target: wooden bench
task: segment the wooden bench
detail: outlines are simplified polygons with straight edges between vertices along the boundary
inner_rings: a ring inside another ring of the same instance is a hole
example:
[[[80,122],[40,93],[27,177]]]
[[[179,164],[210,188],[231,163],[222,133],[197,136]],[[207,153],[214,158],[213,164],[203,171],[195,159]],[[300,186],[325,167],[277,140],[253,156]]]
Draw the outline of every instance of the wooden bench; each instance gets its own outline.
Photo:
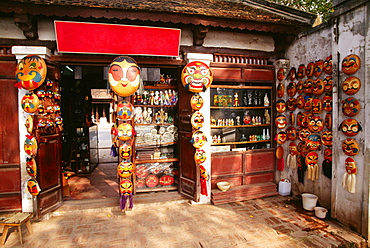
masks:
[[[3,245],[5,244],[8,232],[10,227],[14,226],[18,228],[15,230],[19,232],[20,243],[23,244],[22,234],[21,229],[21,225],[25,223],[29,233],[32,235],[33,233],[32,227],[30,221],[31,216],[32,218],[32,213],[24,213],[18,212],[14,213],[15,212],[11,213],[0,215],[0,225],[4,226],[0,244]]]

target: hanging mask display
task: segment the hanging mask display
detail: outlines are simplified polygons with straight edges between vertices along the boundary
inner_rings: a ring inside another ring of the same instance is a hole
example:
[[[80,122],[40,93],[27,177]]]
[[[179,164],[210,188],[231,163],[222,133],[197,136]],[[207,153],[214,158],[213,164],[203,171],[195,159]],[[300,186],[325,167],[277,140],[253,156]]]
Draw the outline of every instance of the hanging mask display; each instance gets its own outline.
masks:
[[[312,132],[320,132],[322,131],[324,127],[324,123],[321,117],[319,116],[312,116],[308,125],[309,130]]]
[[[295,111],[297,107],[296,100],[295,98],[289,98],[287,101],[287,109],[290,111]]]
[[[330,130],[332,129],[332,114],[330,113],[326,113],[325,118],[325,127]]]
[[[323,60],[317,60],[314,65],[314,75],[315,77],[319,77],[322,73],[323,72],[324,62]]]
[[[305,141],[307,137],[311,134],[311,131],[306,127],[301,127],[299,128],[298,129],[298,137],[300,141]]]
[[[203,106],[204,101],[202,97],[198,94],[197,93],[193,95],[190,100],[190,104],[192,109],[196,111],[200,110]]]
[[[354,156],[358,154],[360,150],[359,144],[358,144],[356,140],[352,138],[348,138],[342,142],[342,149],[344,153],[348,156]]]
[[[204,117],[202,113],[198,111],[197,111],[193,113],[191,117],[191,124],[194,129],[199,129],[203,127],[204,123]]]
[[[36,196],[40,193],[41,190],[38,183],[35,179],[29,179],[27,183],[27,187],[28,191],[31,195]]]
[[[126,160],[130,160],[131,158],[132,149],[132,145],[130,143],[126,142],[122,144],[119,147],[119,155],[122,159]]]
[[[37,111],[39,104],[39,99],[36,94],[31,93],[27,93],[22,97],[21,101],[21,105],[23,110],[28,113],[33,113]]]
[[[63,120],[61,116],[57,115],[55,118],[55,124],[58,125],[62,125],[63,124]]]
[[[314,68],[315,64],[313,62],[309,62],[306,68],[306,73],[307,77],[312,77],[314,73]]]
[[[36,178],[37,174],[37,167],[36,162],[34,158],[27,158],[26,161],[26,170],[28,175],[32,177]]]
[[[348,77],[342,84],[342,88],[343,92],[349,95],[353,95],[359,91],[361,87],[361,82],[359,78],[355,77]]]
[[[332,76],[327,76],[323,79],[324,87],[324,91],[327,93],[332,93],[333,87],[333,83]]]
[[[333,136],[332,131],[324,131],[322,134],[321,141],[322,139],[322,144],[326,146],[332,146],[332,140]]]
[[[287,87],[287,92],[288,96],[291,96],[292,97],[296,94],[297,90],[296,83],[294,82],[290,82]]]
[[[32,156],[36,156],[37,152],[38,146],[36,139],[36,138],[30,135],[26,135],[26,139],[24,143],[24,150],[27,155]]]
[[[331,161],[332,161],[332,149],[330,148],[326,148],[324,151],[324,159]]]
[[[183,85],[185,89],[191,92],[197,93],[205,91],[208,87],[212,84],[213,76],[212,72],[208,65],[200,61],[194,61],[189,63],[183,68],[181,76],[181,80]]]
[[[318,98],[314,98],[313,100],[312,98],[312,108],[311,110],[312,114],[320,114],[322,112],[323,106],[322,100]]]
[[[307,112],[302,113],[302,117],[301,126],[306,127],[308,127],[309,124],[312,117],[312,116],[311,112],[305,111]]]
[[[126,195],[132,194],[133,189],[133,185],[131,180],[127,179],[124,179],[120,181],[120,188],[119,186],[120,192],[121,194]]]
[[[131,120],[133,117],[133,105],[128,101],[122,101],[118,103],[117,108],[117,117],[122,120]]]
[[[304,115],[300,112],[298,112],[297,115],[297,126],[300,127],[302,126],[303,116]]]
[[[287,123],[286,117],[283,115],[278,115],[275,120],[275,125],[276,123],[277,128],[282,129],[286,127]]]
[[[202,165],[199,166],[200,172],[200,184],[201,188],[200,193],[203,195],[208,196],[207,187],[207,182],[209,179],[209,175],[204,166]]]
[[[121,56],[114,59],[110,65],[108,75],[108,80],[110,85],[112,89],[117,95],[125,97],[126,96],[130,96],[134,94],[140,85],[140,69],[135,60],[130,57],[126,56]]]
[[[291,126],[289,126],[286,130],[287,134],[287,138],[292,141],[296,140],[297,138],[297,132],[295,127]]]
[[[130,124],[126,123],[123,123],[119,125],[117,129],[118,132],[117,133],[118,139],[121,140],[125,141],[131,139],[133,135],[133,128]]]
[[[289,112],[289,124],[291,125],[295,125],[295,116],[294,112]]]
[[[195,148],[201,148],[207,141],[206,135],[201,131],[198,130],[198,131],[193,132],[191,141],[190,142],[192,143]]]
[[[333,108],[333,105],[332,96],[326,95],[323,98],[323,109],[328,112],[331,112]]]
[[[356,119],[348,118],[349,119],[345,119],[340,125],[340,130],[347,136],[356,136],[361,130],[362,132],[362,128],[358,121]]]
[[[28,133],[31,134],[33,130],[33,117],[34,116],[30,115],[26,118],[25,126]]]
[[[123,178],[127,178],[131,176],[133,173],[133,163],[128,161],[122,161],[117,167],[117,172],[119,176]]]
[[[308,135],[305,142],[307,147],[310,151],[316,150],[320,150],[321,146],[321,139],[320,135],[316,134],[311,134],[309,135]]]
[[[281,81],[284,79],[285,75],[285,70],[283,68],[279,68],[281,69],[278,69],[277,74],[277,78],[280,82]]]
[[[332,68],[333,70],[332,63],[332,55],[331,55],[327,57],[324,62],[324,69],[323,69],[325,73],[330,74],[332,74]]]
[[[276,149],[277,166],[277,170],[279,171],[283,171],[284,169],[284,150],[282,146],[278,146]]]
[[[361,66],[361,62],[360,57],[354,54],[352,54],[347,56],[342,60],[342,72],[348,75],[353,74],[357,72]]]
[[[307,166],[307,179],[314,181],[314,180],[318,179],[318,154],[315,152],[309,152],[306,157],[305,160],[305,162]]]
[[[294,67],[292,67],[289,72],[289,79],[292,81],[296,80],[296,68]]]
[[[343,114],[349,117],[353,117],[357,115],[359,112],[361,108],[360,103],[357,99],[352,97],[349,97],[344,100],[342,100],[342,110]]]
[[[296,86],[296,89],[298,94],[302,94],[303,93],[304,85],[304,81],[303,80],[299,80]]]
[[[288,167],[293,169],[297,167],[297,160],[296,156],[298,153],[296,144],[293,142],[292,141],[289,145],[289,154],[287,156],[287,163],[286,161],[287,167]]]
[[[278,132],[276,141],[277,141],[278,144],[284,144],[286,142],[287,138],[287,133],[285,131],[282,131]]]
[[[332,150],[330,148],[326,148],[324,151],[324,159],[322,163],[323,173],[327,178],[331,179],[332,177]]]
[[[277,96],[281,98],[284,96],[285,87],[283,83],[279,83],[277,87]]]
[[[312,102],[313,98],[309,95],[306,95],[304,98],[305,105],[304,105],[303,109],[311,111],[312,107]]]
[[[39,119],[37,124],[37,128],[39,129],[47,127],[46,126],[46,119]]]
[[[39,104],[39,105],[37,110],[39,114],[43,114],[45,112],[45,108],[43,104]]]
[[[308,94],[312,94],[313,89],[312,85],[313,86],[314,81],[311,79],[306,79],[303,84],[303,93]]]
[[[282,113],[286,111],[286,102],[284,100],[280,99],[276,101],[276,108],[277,112]]]
[[[300,79],[304,78],[306,75],[306,69],[304,64],[300,64],[302,65],[299,65],[298,70],[297,77]]]
[[[202,149],[196,149],[196,151],[194,155],[194,159],[196,163],[197,164],[201,164],[205,162],[207,157],[206,152]]]
[[[297,149],[299,153],[303,158],[304,159],[310,151],[307,147],[306,144],[306,142],[304,141],[300,141],[298,144]]]
[[[39,98],[39,99],[43,99],[45,96],[45,91],[43,90],[38,90],[37,89],[36,94]]]
[[[298,154],[297,145],[293,142],[292,141],[289,145],[289,151],[291,155],[296,155]]]
[[[305,104],[304,97],[302,95],[298,95],[296,99],[296,103],[298,108],[301,109],[303,109]]]
[[[17,82],[15,85],[16,87],[21,88],[28,90],[33,90],[39,87],[45,80],[47,71],[47,67],[44,59],[36,55],[28,55],[19,61],[15,73],[15,78]]]
[[[350,193],[355,193],[356,184],[356,180],[357,168],[356,163],[354,159],[350,157],[348,157],[345,161],[345,165],[346,171],[343,176],[342,181],[342,187]]]
[[[318,96],[320,96],[324,91],[324,84],[323,80],[319,79],[317,79],[313,81],[312,87],[312,91],[313,95]]]

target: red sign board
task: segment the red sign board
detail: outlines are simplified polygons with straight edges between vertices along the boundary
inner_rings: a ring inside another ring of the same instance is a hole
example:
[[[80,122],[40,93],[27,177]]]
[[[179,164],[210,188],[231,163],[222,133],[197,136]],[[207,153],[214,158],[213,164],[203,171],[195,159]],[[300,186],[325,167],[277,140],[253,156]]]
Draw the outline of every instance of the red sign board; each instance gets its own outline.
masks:
[[[142,55],[165,56],[179,56],[180,37],[181,29],[162,28],[152,27],[122,25],[76,22],[58,21],[54,21],[58,52],[63,53],[105,54],[130,55]]]

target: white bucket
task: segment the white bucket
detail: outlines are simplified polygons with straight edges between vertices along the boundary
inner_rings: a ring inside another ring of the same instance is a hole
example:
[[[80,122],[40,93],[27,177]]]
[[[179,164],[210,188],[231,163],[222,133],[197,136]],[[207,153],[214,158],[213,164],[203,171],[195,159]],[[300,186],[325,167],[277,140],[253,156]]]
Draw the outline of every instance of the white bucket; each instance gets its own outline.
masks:
[[[307,193],[304,193],[302,194],[303,208],[308,211],[313,211],[315,206],[316,206],[318,198],[316,195]]]
[[[314,208],[316,217],[321,218],[319,219],[323,219],[325,218],[328,211],[326,208],[320,207],[316,207]]]
[[[287,181],[280,181],[279,184],[279,190],[278,190],[280,195],[285,196],[290,195],[291,193],[291,183]]]

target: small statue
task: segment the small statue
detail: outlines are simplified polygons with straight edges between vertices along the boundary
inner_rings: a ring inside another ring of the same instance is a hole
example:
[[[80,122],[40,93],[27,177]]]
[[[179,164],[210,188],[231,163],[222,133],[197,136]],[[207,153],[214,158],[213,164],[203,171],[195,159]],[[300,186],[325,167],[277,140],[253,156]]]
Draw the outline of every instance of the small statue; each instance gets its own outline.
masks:
[[[241,125],[240,120],[241,117],[240,116],[236,116],[236,125],[239,125],[237,126]]]
[[[239,105],[239,100],[238,93],[235,93],[234,96],[233,106],[235,107],[239,107],[240,103]]]
[[[247,94],[248,100],[248,106],[252,106],[253,104],[253,95],[251,91],[250,90]]]
[[[249,111],[246,111],[243,119],[244,124],[249,125],[251,124],[252,120],[251,116],[249,114],[248,115]]]
[[[253,102],[254,106],[258,106],[258,91],[256,90],[254,91],[253,92]]]
[[[147,104],[152,105],[154,105],[154,97],[155,99],[154,95],[154,91],[150,91],[149,103]]]
[[[270,124],[270,116],[267,109],[264,110],[265,124]]]
[[[269,106],[270,104],[267,93],[265,93],[264,100],[264,106]]]
[[[159,91],[155,91],[154,101],[154,105],[159,105],[160,102]]]

